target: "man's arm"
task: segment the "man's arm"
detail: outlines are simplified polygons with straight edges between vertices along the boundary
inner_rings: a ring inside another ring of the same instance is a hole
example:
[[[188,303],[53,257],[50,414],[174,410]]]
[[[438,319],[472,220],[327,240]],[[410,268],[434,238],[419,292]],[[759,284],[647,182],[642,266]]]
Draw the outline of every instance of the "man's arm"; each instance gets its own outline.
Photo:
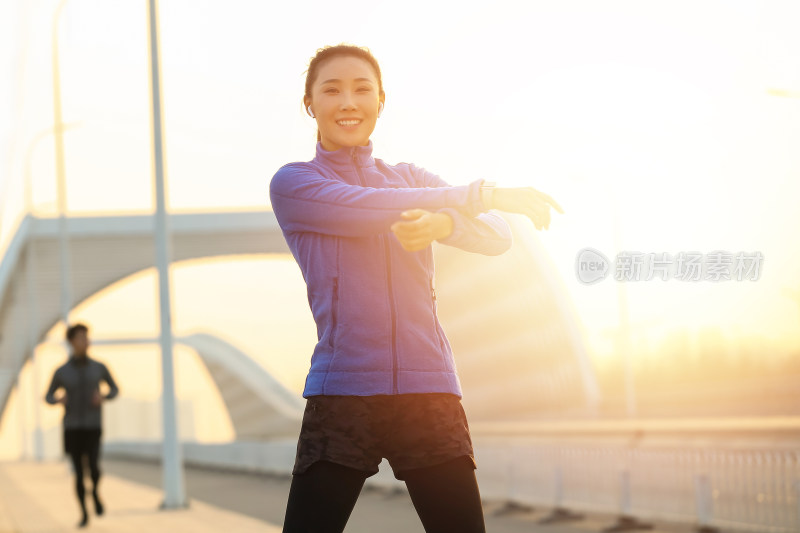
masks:
[[[103,363],[103,371],[102,378],[108,385],[110,389],[109,393],[103,398],[106,400],[110,400],[116,397],[119,393],[119,389],[116,383],[110,373],[106,365]]]
[[[46,402],[52,405],[60,403],[54,396],[55,393],[62,385],[59,372],[57,370],[53,376],[49,387],[45,397]]]

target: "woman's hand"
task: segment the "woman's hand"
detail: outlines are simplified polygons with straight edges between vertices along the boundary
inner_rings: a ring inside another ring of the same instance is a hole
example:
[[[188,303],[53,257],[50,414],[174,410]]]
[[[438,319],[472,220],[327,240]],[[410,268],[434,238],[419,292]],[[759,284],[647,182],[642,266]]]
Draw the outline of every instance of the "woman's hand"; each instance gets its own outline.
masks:
[[[507,212],[524,214],[532,220],[537,230],[548,229],[550,221],[550,207],[554,208],[560,213],[564,213],[563,208],[552,198],[548,195],[531,187],[522,187],[518,188],[495,188],[492,195],[491,208]]]
[[[103,397],[100,393],[100,392],[96,390],[93,392],[92,401],[92,405],[95,406],[99,406],[102,402],[104,398]]]
[[[402,220],[392,224],[391,229],[406,251],[417,251],[425,249],[435,240],[444,238],[451,234],[453,229],[453,222],[451,217],[444,213],[431,212],[423,209],[412,209],[401,213]]]

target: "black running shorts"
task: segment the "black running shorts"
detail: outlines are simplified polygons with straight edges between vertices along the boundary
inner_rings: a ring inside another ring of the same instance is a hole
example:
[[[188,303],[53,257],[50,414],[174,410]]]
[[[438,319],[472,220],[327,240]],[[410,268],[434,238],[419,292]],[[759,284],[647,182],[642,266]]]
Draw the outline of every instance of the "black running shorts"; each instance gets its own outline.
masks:
[[[65,428],[63,431],[63,440],[64,450],[66,454],[79,453],[77,454],[89,453],[99,448],[102,431],[101,428]]]
[[[458,396],[450,393],[416,393],[411,394],[359,396],[341,395],[315,395],[307,398],[292,475],[301,475],[314,461],[325,460],[365,471],[368,477],[377,474],[382,457],[387,459],[396,479],[404,480],[403,471],[439,464],[461,456],[477,469],[466,416]]]

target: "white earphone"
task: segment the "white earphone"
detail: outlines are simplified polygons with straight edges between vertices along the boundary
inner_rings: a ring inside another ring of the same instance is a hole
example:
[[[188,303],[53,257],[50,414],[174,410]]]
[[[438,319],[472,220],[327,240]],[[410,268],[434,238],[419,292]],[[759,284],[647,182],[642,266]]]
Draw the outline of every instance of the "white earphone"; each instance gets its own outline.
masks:
[[[313,118],[315,118],[315,116],[311,110],[310,104],[308,107],[307,105],[307,111],[309,115]]]
[[[380,102],[379,105],[378,117],[381,114],[384,108],[384,103],[382,102]]]

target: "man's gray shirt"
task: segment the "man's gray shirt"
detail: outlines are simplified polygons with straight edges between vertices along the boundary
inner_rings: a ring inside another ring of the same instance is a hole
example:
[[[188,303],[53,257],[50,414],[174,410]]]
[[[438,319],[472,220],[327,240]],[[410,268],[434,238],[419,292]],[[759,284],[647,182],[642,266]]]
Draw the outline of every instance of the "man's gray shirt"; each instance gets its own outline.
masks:
[[[63,421],[64,429],[91,428],[101,428],[102,424],[101,408],[102,404],[95,406],[92,402],[92,397],[96,390],[99,394],[99,381],[105,381],[111,389],[105,398],[112,399],[117,395],[119,390],[115,382],[104,364],[92,359],[87,355],[85,359],[77,358],[73,355],[68,362],[57,369],[53,377],[45,399],[50,404],[58,403],[54,394],[60,387],[65,389],[67,398]]]

